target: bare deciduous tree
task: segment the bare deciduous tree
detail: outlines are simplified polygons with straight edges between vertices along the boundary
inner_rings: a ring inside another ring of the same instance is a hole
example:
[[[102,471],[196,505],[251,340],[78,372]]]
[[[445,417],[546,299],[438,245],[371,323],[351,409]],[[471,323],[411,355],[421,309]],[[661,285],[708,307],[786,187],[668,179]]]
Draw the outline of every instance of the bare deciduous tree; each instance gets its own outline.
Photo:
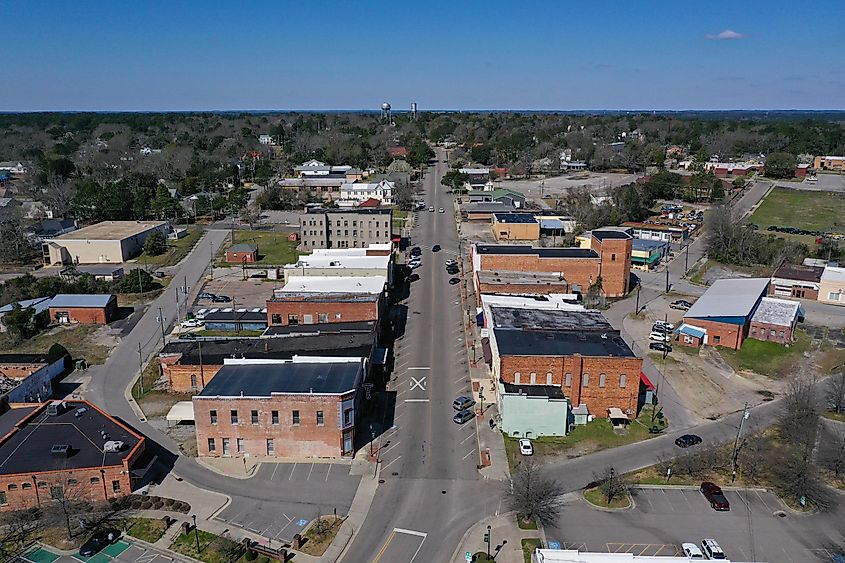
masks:
[[[845,409],[845,369],[841,369],[838,373],[833,374],[828,381],[825,394],[825,406],[830,410],[836,413],[842,413]]]
[[[560,498],[564,491],[561,485],[555,480],[542,475],[539,467],[532,459],[526,459],[522,463],[518,472],[511,480],[511,486],[506,495],[506,502],[510,509],[515,511],[526,521],[535,520],[544,525],[550,525],[555,523],[560,512],[561,502]]]
[[[594,474],[594,480],[599,483],[598,487],[608,504],[612,503],[616,499],[620,498],[626,494],[628,489],[629,483],[627,477],[616,473],[612,467],[606,467],[600,472]]]

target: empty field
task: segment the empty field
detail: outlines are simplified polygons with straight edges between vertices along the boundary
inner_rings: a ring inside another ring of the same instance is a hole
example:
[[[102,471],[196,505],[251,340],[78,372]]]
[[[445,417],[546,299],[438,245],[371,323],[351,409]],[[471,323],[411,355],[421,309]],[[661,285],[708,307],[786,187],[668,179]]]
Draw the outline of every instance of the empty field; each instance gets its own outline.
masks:
[[[842,231],[845,226],[845,194],[833,192],[813,191],[806,191],[777,187],[771,191],[751,217],[750,222],[758,225],[761,231],[771,225],[780,226],[788,226],[810,230],[829,231]],[[835,226],[842,227],[834,230]]]

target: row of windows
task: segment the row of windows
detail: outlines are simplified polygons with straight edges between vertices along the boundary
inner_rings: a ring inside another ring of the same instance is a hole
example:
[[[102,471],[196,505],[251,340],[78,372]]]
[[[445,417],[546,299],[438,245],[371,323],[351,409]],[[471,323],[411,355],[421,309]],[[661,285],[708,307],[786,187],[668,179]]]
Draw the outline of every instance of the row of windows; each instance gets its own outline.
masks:
[[[779,332],[774,329],[769,329],[769,336],[772,337],[778,336],[783,339],[786,333],[781,329]],[[766,336],[766,329],[760,329],[759,334],[761,336]],[[757,328],[752,326],[751,330],[751,334],[756,335],[757,333]]]
[[[254,425],[259,425],[259,410],[250,410],[250,423]],[[300,424],[301,419],[299,410],[293,410],[291,413],[291,424],[296,425]],[[235,425],[239,423],[239,413],[237,409],[232,409],[230,412],[230,422]],[[279,425],[279,410],[272,410],[270,418],[272,425]],[[322,410],[318,410],[315,414],[316,422],[318,426],[324,425],[324,414]],[[211,409],[209,413],[211,424],[218,424],[218,413],[216,409]],[[351,417],[351,409],[347,409],[350,413]]]
[[[314,316],[310,314],[302,315],[302,323],[300,323],[300,315],[290,314],[287,317],[287,325],[298,325],[302,324],[307,325],[314,324]],[[317,322],[321,324],[329,322],[329,313],[317,313]],[[282,324],[282,314],[271,314],[271,324]],[[335,313],[333,318],[337,321],[342,319],[342,313]]]
[[[265,447],[266,455],[275,455],[275,450],[274,439],[268,437],[265,442]],[[230,455],[230,438],[221,438],[222,455]],[[244,438],[236,438],[236,453],[244,453]],[[216,438],[208,438],[208,452],[216,452]]]
[[[46,490],[49,486],[52,499],[58,499],[63,498],[64,492],[62,485],[54,484],[49,484],[43,481],[38,481],[36,485],[38,489]],[[115,493],[121,493],[121,482],[118,480],[112,480],[112,491]],[[6,491],[0,491],[0,505],[4,505],[8,504],[7,494]],[[30,490],[34,487],[32,482],[24,482],[19,485],[21,490]],[[78,479],[70,478],[66,480],[68,486],[76,486],[79,484]],[[94,485],[98,485],[101,481],[99,477],[90,477],[89,484]],[[15,482],[8,485],[8,491],[17,491],[19,487]]]
[[[336,232],[336,236],[350,236],[350,233],[348,229],[344,229],[342,232],[339,228]],[[368,237],[373,238],[373,231],[367,231]],[[358,236],[358,231],[353,229],[352,236]],[[384,231],[384,237],[388,237],[390,236],[388,231]],[[375,236],[378,237],[379,235],[379,231],[375,231]],[[362,236],[363,236],[363,231],[361,232]]]
[[[526,383],[533,384],[537,384],[537,373],[532,371],[529,375],[529,381],[525,382],[521,381],[522,372],[514,372],[514,384]],[[600,372],[598,386],[602,388],[606,387],[607,374]],[[590,378],[589,373],[583,373],[581,383],[581,387],[589,387]],[[564,386],[571,387],[572,383],[572,373],[566,373],[564,377]],[[627,384],[627,378],[626,374],[620,374],[619,383],[619,388],[625,388]],[[550,371],[545,374],[545,385],[552,385],[553,375]]]

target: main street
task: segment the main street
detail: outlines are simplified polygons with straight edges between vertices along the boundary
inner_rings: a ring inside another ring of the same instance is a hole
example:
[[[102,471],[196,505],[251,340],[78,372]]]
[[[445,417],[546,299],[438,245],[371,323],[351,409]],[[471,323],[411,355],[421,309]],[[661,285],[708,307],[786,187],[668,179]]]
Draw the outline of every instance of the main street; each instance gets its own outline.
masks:
[[[411,284],[405,332],[395,344],[396,365],[389,390],[396,393],[395,427],[382,435],[383,450],[380,475],[383,480],[366,520],[345,557],[346,561],[448,561],[462,534],[472,523],[497,510],[501,493],[495,484],[481,480],[475,465],[479,463],[475,419],[460,426],[453,422],[452,400],[459,394],[470,395],[460,300],[458,286],[449,284],[444,262],[458,253],[458,238],[453,212],[453,200],[439,181],[447,169],[443,151],[438,151],[437,161],[428,168],[423,184],[426,207],[433,206],[436,212],[421,211],[411,241],[423,249],[419,280]],[[443,249],[436,253],[430,249],[438,243]]]

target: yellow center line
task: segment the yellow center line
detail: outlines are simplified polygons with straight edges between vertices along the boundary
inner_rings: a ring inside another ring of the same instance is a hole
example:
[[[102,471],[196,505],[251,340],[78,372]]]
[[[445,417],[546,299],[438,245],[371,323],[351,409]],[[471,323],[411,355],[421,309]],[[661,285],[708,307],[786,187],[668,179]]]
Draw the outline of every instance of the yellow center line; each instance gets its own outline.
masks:
[[[378,563],[378,562],[384,554],[389,545],[392,541],[396,534],[394,529],[390,534],[380,550],[376,556],[372,563]]]

